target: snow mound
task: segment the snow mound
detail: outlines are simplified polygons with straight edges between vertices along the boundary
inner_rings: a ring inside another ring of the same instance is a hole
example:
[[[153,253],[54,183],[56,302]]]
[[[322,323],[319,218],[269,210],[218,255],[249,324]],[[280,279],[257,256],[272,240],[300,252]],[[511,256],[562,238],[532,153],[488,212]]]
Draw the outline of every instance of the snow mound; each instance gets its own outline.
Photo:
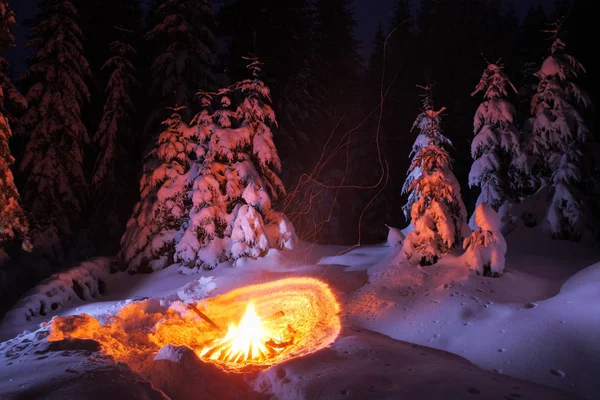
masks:
[[[99,343],[92,340],[68,339],[52,342],[45,341],[48,331],[43,328],[37,332],[24,335],[4,343],[0,348],[0,399],[30,399],[51,400],[74,399],[86,400],[113,399],[169,400],[164,394],[153,387],[151,383],[144,379],[122,363],[115,363],[98,353]]]
[[[549,400],[577,398],[563,392],[479,369],[462,358],[442,351],[398,341],[370,331],[350,327],[330,348],[280,364],[260,374],[255,383],[255,388],[269,394],[273,398],[281,400],[321,399],[470,399],[532,398]]]
[[[405,234],[400,229],[386,225],[386,226],[389,230],[386,243],[387,246],[392,247],[402,246],[403,243],[405,239]]]
[[[51,276],[27,293],[6,315],[3,322],[10,325],[9,322],[20,323],[31,320],[33,316],[43,316],[61,309],[74,301],[87,301],[95,299],[105,293],[107,286],[114,276],[110,276],[118,271],[119,259],[102,257],[83,262],[77,266],[66,271]]]
[[[198,279],[192,281],[188,283],[181,288],[177,291],[177,295],[180,300],[185,303],[196,300],[205,298],[215,289],[217,285],[213,280],[213,275],[208,277],[202,277]]]
[[[588,292],[595,295],[597,303],[600,303],[600,285],[597,284],[600,282],[600,263],[597,263],[586,268],[574,275],[562,286],[560,294],[565,295],[568,293],[572,295],[580,295]]]
[[[501,232],[501,220],[499,216],[488,203],[481,203],[476,206],[474,221],[479,227],[472,232],[470,236],[464,240],[463,246],[466,250],[463,257],[467,265],[475,269],[481,274],[488,276],[498,276],[504,271],[505,263],[505,257],[507,250],[507,244]]]
[[[477,205],[475,212],[475,223],[481,228],[487,230],[496,231],[500,231],[501,224],[500,217],[488,203],[481,203]]]

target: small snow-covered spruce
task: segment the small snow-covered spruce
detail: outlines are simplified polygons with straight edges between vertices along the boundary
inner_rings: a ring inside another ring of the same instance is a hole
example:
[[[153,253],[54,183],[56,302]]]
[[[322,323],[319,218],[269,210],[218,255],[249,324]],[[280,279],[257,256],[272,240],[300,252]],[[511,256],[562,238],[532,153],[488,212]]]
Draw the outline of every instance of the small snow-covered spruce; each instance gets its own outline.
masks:
[[[526,177],[526,158],[520,147],[520,136],[519,132],[514,124],[516,111],[512,104],[507,99],[509,87],[516,90],[503,70],[503,66],[497,63],[487,66],[476,88],[471,94],[472,97],[481,91],[484,95],[484,102],[480,104],[475,114],[473,127],[475,135],[471,147],[471,154],[474,160],[469,175],[469,187],[477,186],[482,190],[477,200],[477,204],[488,202],[496,211],[506,202],[518,202],[520,192],[528,185]]]
[[[537,90],[531,101],[531,112],[533,117],[528,120],[526,126],[526,133],[534,171],[539,186],[550,185],[550,198],[546,219],[553,237],[574,240],[591,237],[596,227],[590,226],[593,219],[589,214],[592,197],[589,193],[591,188],[598,187],[597,177],[593,177],[592,171],[584,171],[585,159],[593,158],[590,152],[591,131],[590,124],[583,116],[592,109],[591,99],[574,81],[585,72],[584,66],[574,57],[565,53],[565,44],[559,36],[563,20],[554,23],[549,31],[553,36],[550,56],[544,60],[541,67],[535,74],[540,80]],[[592,177],[583,181],[582,176]]]
[[[466,210],[460,194],[460,187],[451,169],[451,159],[448,153],[442,146],[451,142],[442,135],[440,127],[440,115],[446,108],[434,112],[431,90],[433,86],[429,85],[424,88],[423,112],[417,117],[415,124],[421,131],[413,147],[414,155],[404,187],[403,192],[409,194],[408,204],[404,207],[405,213],[410,206],[411,222],[414,228],[405,239],[403,250],[405,258],[421,265],[430,265],[436,263],[447,251],[460,245],[464,236],[469,233],[466,223]]]
[[[133,142],[133,123],[132,119],[135,112],[135,107],[132,100],[132,91],[139,86],[133,61],[137,51],[126,41],[126,32],[122,32],[124,37],[110,44],[112,55],[102,67],[110,72],[106,88],[106,98],[101,121],[95,135],[94,140],[97,145],[99,152],[92,181],[92,186],[94,194],[94,208],[99,217],[109,228],[113,232],[122,229],[122,221],[119,217],[118,213],[122,199],[128,192],[127,182],[121,176],[132,174],[129,151]]]
[[[418,155],[423,148],[429,145],[432,140],[440,146],[451,145],[451,141],[442,134],[439,125],[441,120],[439,116],[446,110],[446,106],[437,111],[433,111],[432,85],[424,87],[418,85],[416,86],[426,91],[421,95],[422,99],[422,108],[423,112],[419,114],[413,124],[411,131],[418,127],[419,133],[412,147],[410,155],[412,158],[411,166],[402,189],[402,194],[408,194],[408,201],[403,207],[403,212],[407,219],[410,217],[412,206],[417,199],[418,193],[409,189],[413,183],[422,173],[420,167],[412,168],[412,166]]]
[[[479,203],[476,207],[474,220],[478,227],[463,241],[463,248],[466,249],[464,257],[469,267],[476,269],[477,273],[481,275],[497,277],[503,272],[505,264],[505,256],[507,249],[507,244],[500,230],[501,225],[500,218],[491,205],[487,203]]]
[[[28,249],[29,245],[27,240],[28,226],[21,203],[20,196],[16,187],[11,169],[14,159],[10,151],[9,143],[12,133],[9,121],[9,116],[5,109],[5,103],[9,103],[14,108],[26,109],[27,104],[25,99],[15,88],[7,75],[8,63],[0,56],[0,265],[6,257],[4,249],[15,237],[23,239],[24,248]],[[15,45],[12,30],[15,23],[15,15],[6,0],[0,0],[0,52]]]
[[[292,248],[296,239],[293,227],[285,216],[273,208],[276,201],[286,194],[278,175],[280,162],[273,140],[271,126],[276,126],[275,114],[270,106],[270,91],[258,77],[261,63],[252,57],[248,68],[252,73],[252,78],[238,82],[232,86],[231,90],[242,97],[235,114],[239,127],[217,126],[211,135],[206,156],[192,188],[192,204],[189,215],[189,225],[182,239],[176,246],[175,260],[186,266],[209,269],[224,261],[246,257],[254,258],[265,255],[270,248]],[[229,101],[224,102],[222,97],[222,104],[229,107]]]
[[[181,239],[188,224],[191,202],[189,196],[189,191],[198,174],[198,160],[203,158],[206,148],[200,143],[199,130],[195,127],[189,127],[181,118],[184,107],[170,108],[171,114],[163,123],[164,129],[157,140],[157,147],[148,154],[140,184],[140,201],[135,207],[121,241],[123,247],[120,256],[128,263],[130,272],[140,271],[145,272],[160,269],[174,262],[175,246]]]
[[[89,92],[85,80],[90,76],[89,65],[83,53],[81,29],[77,26],[78,13],[70,0],[41,0],[38,5],[41,11],[35,19],[32,26],[33,36],[28,46],[37,49],[28,62],[28,68],[21,80],[30,107],[21,121],[20,129],[29,137],[21,167],[28,174],[24,192],[24,201],[31,216],[32,236],[35,248],[45,255],[59,262],[62,257],[63,247],[80,222],[80,215],[87,196],[88,186],[83,169],[83,147],[89,143],[88,133],[82,119],[82,106],[89,100]]]

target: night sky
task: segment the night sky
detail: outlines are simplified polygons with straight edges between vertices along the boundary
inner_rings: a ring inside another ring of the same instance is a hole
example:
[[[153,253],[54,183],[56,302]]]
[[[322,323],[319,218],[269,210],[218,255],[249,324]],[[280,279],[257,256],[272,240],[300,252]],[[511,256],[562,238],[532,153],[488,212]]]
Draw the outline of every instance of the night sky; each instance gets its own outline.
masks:
[[[354,0],[354,11],[358,24],[356,31],[356,37],[362,42],[362,53],[365,58],[368,56],[376,28],[379,22],[387,25],[395,0]],[[18,24],[15,31],[17,42],[17,48],[7,51],[5,55],[11,64],[14,75],[19,75],[24,71],[25,67],[26,52],[23,50],[26,39],[27,29],[23,26],[22,21],[35,15],[37,8],[36,6],[37,0],[10,0],[11,5],[17,14]],[[542,4],[549,10],[553,0],[513,0],[519,16],[523,17],[530,6],[535,6]],[[412,0],[413,8],[417,8],[420,0]],[[477,0],[465,0],[468,1],[479,1]]]

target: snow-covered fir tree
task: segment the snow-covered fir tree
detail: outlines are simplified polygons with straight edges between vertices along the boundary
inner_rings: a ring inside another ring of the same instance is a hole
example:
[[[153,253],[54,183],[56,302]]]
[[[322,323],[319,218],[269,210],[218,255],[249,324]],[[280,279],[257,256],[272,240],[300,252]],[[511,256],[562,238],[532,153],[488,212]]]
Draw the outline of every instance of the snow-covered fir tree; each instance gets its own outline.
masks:
[[[413,229],[406,238],[403,248],[403,254],[409,261],[423,265],[435,264],[443,254],[461,244],[463,238],[469,231],[466,222],[466,211],[460,192],[460,187],[451,169],[451,158],[443,146],[451,143],[442,133],[440,126],[441,119],[440,115],[446,108],[434,111],[432,96],[432,85],[427,85],[423,97],[423,111],[414,122],[414,127],[420,128],[420,132],[414,144],[412,153],[413,157],[403,192],[409,195],[408,202],[404,207],[405,214],[409,212]]]
[[[190,113],[195,92],[199,89],[211,89],[214,82],[211,72],[216,46],[216,40],[211,30],[213,15],[211,7],[208,0],[169,0],[159,1],[155,0],[150,6],[150,28],[145,37],[153,51],[151,66],[152,81],[150,91],[154,105],[154,110],[146,126],[152,135],[157,121],[162,120],[164,108],[171,104],[176,104],[187,107],[186,114]]]
[[[14,162],[9,146],[9,140],[13,136],[9,122],[9,115],[5,109],[5,104],[10,102],[9,106],[23,109],[26,108],[26,100],[13,86],[8,76],[8,63],[0,56],[0,265],[6,258],[5,247],[16,237],[22,239],[27,244],[28,225],[21,203],[20,195],[15,185],[11,167]],[[14,45],[14,38],[12,34],[12,29],[15,23],[15,15],[6,0],[0,0],[0,52]]]
[[[467,263],[470,267],[476,269],[477,273],[486,276],[498,276],[503,272],[505,264],[505,256],[507,249],[507,244],[501,232],[501,222],[499,216],[490,204],[486,203],[479,203],[476,207],[474,214],[474,218],[477,228],[463,241],[463,248],[466,249],[464,256]]]
[[[86,81],[90,73],[88,64],[82,50],[82,35],[77,23],[77,12],[70,0],[41,0],[38,5],[41,11],[34,21],[32,27],[32,38],[28,46],[36,49],[28,64],[28,69],[22,79],[29,105],[29,109],[21,121],[22,128],[29,137],[21,167],[28,173],[23,197],[31,216],[32,236],[35,248],[58,261],[62,255],[61,241],[74,231],[77,226],[88,189],[83,169],[83,155],[84,145],[90,142],[82,117],[82,107],[89,97]]]
[[[212,132],[208,145],[208,150],[198,178],[194,183],[190,216],[190,224],[182,240],[176,247],[176,259],[185,265],[212,268],[219,262],[244,257],[258,257],[264,255],[271,248],[291,248],[295,241],[295,234],[292,226],[285,216],[274,209],[275,203],[285,195],[285,190],[279,178],[280,162],[273,140],[271,127],[277,124],[274,112],[269,104],[271,100],[269,88],[257,77],[262,67],[258,59],[250,59],[248,67],[253,77],[233,84],[233,90],[242,97],[236,110],[237,127],[218,127]]]
[[[273,107],[276,111],[279,124],[276,137],[276,142],[283,165],[282,178],[286,184],[296,184],[300,176],[315,159],[316,152],[309,151],[323,135],[317,130],[324,116],[324,107],[321,102],[323,89],[317,81],[315,53],[315,47],[318,43],[314,40],[312,0],[289,0],[285,1],[261,0],[233,0],[225,3],[219,10],[219,28],[221,33],[230,37],[228,53],[228,76],[236,81],[246,77],[246,68],[242,57],[250,52],[259,56],[276,57],[277,61],[266,63],[263,67],[262,79],[267,83],[273,96]]]
[[[551,55],[544,60],[541,67],[535,74],[539,79],[538,88],[531,101],[531,117],[527,122],[525,131],[531,157],[532,168],[539,187],[550,185],[550,196],[548,210],[546,217],[552,235],[558,238],[578,240],[582,238],[590,237],[595,229],[589,213],[592,200],[588,194],[594,187],[598,187],[597,177],[583,179],[584,176],[592,176],[586,169],[585,161],[590,159],[591,126],[585,116],[592,106],[590,97],[576,84],[576,80],[585,72],[583,65],[574,57],[565,52],[565,44],[560,37],[560,28],[563,21],[552,24],[553,42],[551,48]]]
[[[109,72],[108,81],[106,87],[106,98],[101,121],[94,137],[94,141],[99,151],[92,180],[92,184],[94,203],[94,209],[97,219],[95,223],[104,226],[107,230],[102,234],[120,235],[123,224],[120,211],[123,203],[123,199],[130,190],[126,177],[134,175],[132,168],[131,156],[135,134],[133,124],[133,117],[136,111],[132,97],[134,91],[138,87],[137,74],[133,61],[136,55],[136,51],[127,41],[127,32],[123,31],[121,39],[111,43],[112,56],[106,61],[103,68]]]
[[[141,184],[141,201],[136,207],[123,240],[123,256],[133,272],[139,268],[157,270],[175,261],[191,268],[196,267],[210,269],[227,260],[262,256],[271,248],[292,248],[296,238],[293,228],[285,216],[274,209],[275,203],[286,194],[278,175],[280,164],[270,126],[276,124],[275,114],[270,106],[270,91],[257,76],[261,66],[257,60],[251,60],[249,67],[254,77],[235,84],[224,93],[220,103],[230,106],[231,95],[240,98],[234,118],[227,118],[226,127],[215,124],[213,120],[222,120],[210,114],[211,96],[206,93],[200,93],[204,110],[193,119],[195,126],[187,126],[179,114],[173,114],[165,123],[166,128],[159,140],[159,147],[147,165]]]
[[[478,186],[481,190],[476,205],[485,202],[490,204],[496,211],[506,202],[515,202],[519,200],[519,195],[528,184],[525,171],[526,167],[526,155],[521,151],[520,140],[520,134],[515,125],[516,110],[507,98],[509,89],[516,90],[503,70],[503,66],[497,63],[488,65],[475,89],[471,94],[484,93],[484,102],[480,104],[475,114],[473,126],[475,135],[471,147],[471,154],[474,160],[469,175],[469,187]]]
[[[193,160],[203,159],[205,149],[197,136],[200,130],[188,126],[181,118],[182,107],[171,108],[171,114],[163,123],[164,129],[157,140],[157,146],[147,157],[140,185],[140,200],[127,224],[127,229],[122,238],[123,247],[121,255],[129,264],[132,271],[160,269],[173,262],[175,244],[180,241],[186,226],[184,226],[190,208],[189,189],[197,175],[199,164]]]

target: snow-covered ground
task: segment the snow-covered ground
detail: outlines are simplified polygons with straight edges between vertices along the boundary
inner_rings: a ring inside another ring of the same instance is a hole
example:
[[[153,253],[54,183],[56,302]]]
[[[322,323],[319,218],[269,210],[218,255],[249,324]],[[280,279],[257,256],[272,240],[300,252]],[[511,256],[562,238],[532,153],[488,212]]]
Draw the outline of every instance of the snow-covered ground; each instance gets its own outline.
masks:
[[[62,278],[61,284],[46,283],[21,300],[0,324],[0,392],[0,398],[134,398],[138,399],[249,398],[321,399],[404,398],[436,398],[537,399],[600,398],[600,263],[600,248],[567,242],[542,239],[535,229],[519,228],[507,237],[508,250],[505,274],[499,278],[480,277],[467,267],[464,258],[450,255],[432,267],[398,266],[399,247],[363,246],[344,253],[342,247],[308,245],[294,252],[271,251],[265,259],[220,266],[212,271],[182,276],[176,265],[149,275],[99,274],[97,268],[89,266]],[[143,377],[132,371],[129,367],[102,354],[98,342],[71,338],[48,343],[48,322],[52,316],[88,314],[103,321],[106,315],[115,315],[123,306],[147,297],[159,299],[163,305],[217,295],[245,285],[292,276],[313,276],[327,282],[334,289],[342,306],[342,331],[336,341],[326,348],[306,356],[286,361],[267,370],[244,374],[227,374],[211,364],[202,362],[188,347],[164,346],[151,361]],[[64,285],[71,278],[94,290],[72,293]],[[88,281],[91,275],[103,278],[102,291]],[[39,313],[45,292],[54,299]],[[108,265],[107,260],[99,259],[96,264]]]

